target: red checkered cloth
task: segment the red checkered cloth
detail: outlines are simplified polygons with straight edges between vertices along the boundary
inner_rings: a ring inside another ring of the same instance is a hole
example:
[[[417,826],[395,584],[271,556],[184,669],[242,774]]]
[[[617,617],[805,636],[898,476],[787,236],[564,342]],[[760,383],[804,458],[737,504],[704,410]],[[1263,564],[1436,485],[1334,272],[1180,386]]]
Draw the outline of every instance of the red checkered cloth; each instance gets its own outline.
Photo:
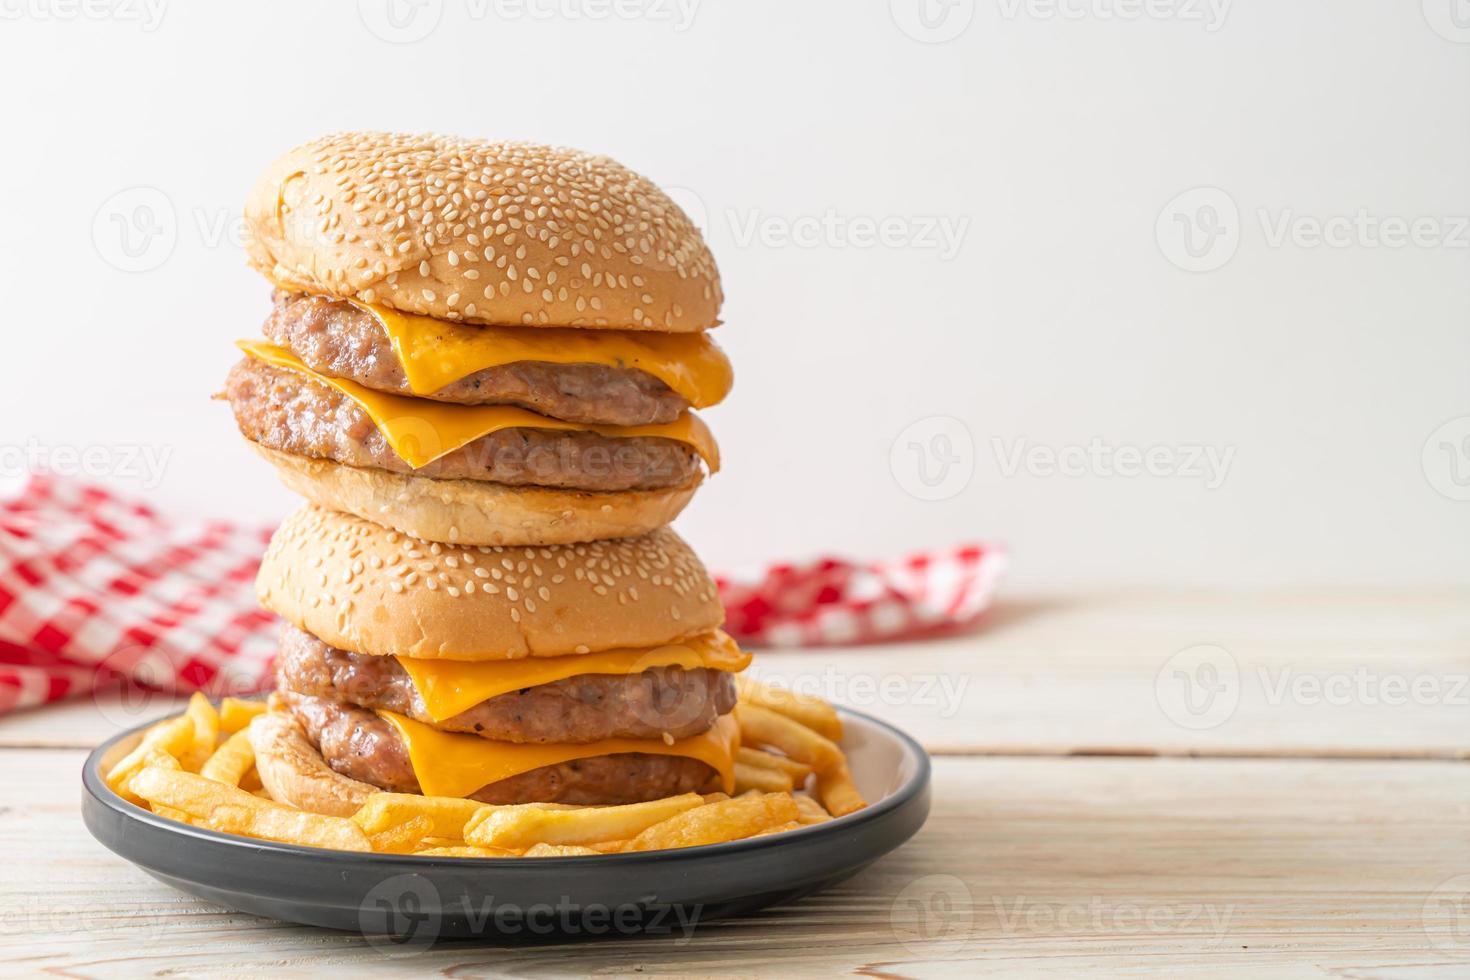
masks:
[[[219,521],[187,522],[164,518],[151,508],[98,487],[48,476],[33,477],[18,495],[0,501],[0,713],[134,683],[150,689],[172,692],[242,693],[267,686],[269,661],[275,650],[275,619],[257,606],[252,582],[271,530]]]
[[[185,521],[163,517],[150,507],[96,486],[44,476],[33,478],[16,496],[0,499],[0,713],[128,685],[172,693],[242,694],[268,688],[278,626],[274,617],[257,606],[252,582],[272,529],[220,521]],[[737,640],[760,646],[823,645],[909,638],[971,625],[989,604],[1005,557],[993,548],[968,546],[867,566],[828,558],[803,565],[782,564],[717,578],[728,615],[727,629]]]
[[[866,564],[828,557],[802,564],[778,564],[737,575],[715,576],[727,613],[726,631],[751,646],[780,647],[875,643],[935,635],[972,627],[992,602],[998,578],[1006,566],[1006,553],[995,547],[969,544],[912,555],[898,560]]]

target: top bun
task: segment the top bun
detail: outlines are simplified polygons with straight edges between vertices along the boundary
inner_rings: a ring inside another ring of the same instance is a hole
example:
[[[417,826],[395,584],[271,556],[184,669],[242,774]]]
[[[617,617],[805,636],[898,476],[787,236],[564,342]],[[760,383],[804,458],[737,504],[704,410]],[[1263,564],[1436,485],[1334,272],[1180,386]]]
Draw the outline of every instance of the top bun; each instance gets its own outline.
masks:
[[[650,181],[604,156],[526,143],[473,140],[442,136],[359,132],[327,136],[294,149],[274,162],[252,188],[245,209],[250,263],[277,284],[288,289],[381,304],[403,312],[472,323],[694,332],[716,325],[722,296],[717,267],[699,231],[674,202]]]
[[[332,646],[355,653],[469,661],[517,659],[661,645],[718,628],[725,618],[715,585],[687,544],[666,527],[636,538],[542,547],[465,547],[425,542],[362,519],[309,505],[289,516],[274,535],[258,573],[257,592],[263,606]]]

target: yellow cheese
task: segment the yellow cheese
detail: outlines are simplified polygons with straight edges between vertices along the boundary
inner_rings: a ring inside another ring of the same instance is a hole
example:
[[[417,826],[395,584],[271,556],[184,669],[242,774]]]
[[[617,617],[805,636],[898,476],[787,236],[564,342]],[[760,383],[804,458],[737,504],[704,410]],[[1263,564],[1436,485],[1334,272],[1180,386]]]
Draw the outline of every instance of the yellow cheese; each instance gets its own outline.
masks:
[[[397,657],[417,689],[431,718],[442,722],[494,696],[533,687],[584,674],[635,674],[654,667],[677,666],[686,669],[705,668],[734,673],[745,669],[751,658],[723,631],[716,631],[652,649],[626,649],[565,656],[484,662],[433,660]]]
[[[734,791],[734,758],[739,746],[739,729],[732,715],[721,716],[709,731],[668,744],[658,739],[608,739],[586,744],[522,744],[494,741],[474,735],[444,732],[390,711],[379,710],[379,714],[393,725],[405,743],[413,769],[423,794],[433,796],[466,797],[488,785],[535,769],[572,760],[621,753],[639,753],[687,757],[703,761],[717,772],[726,793]]]
[[[722,402],[733,384],[733,373],[727,356],[705,333],[670,333],[646,331],[469,325],[398,312],[387,308],[354,302],[356,307],[372,314],[383,326],[399,358],[411,390],[418,395],[431,395],[458,380],[485,369],[518,362],[539,362],[559,364],[594,364],[638,370],[657,378],[698,409]]]
[[[355,401],[371,418],[395,452],[413,468],[420,468],[485,436],[504,429],[523,428],[563,431],[589,431],[610,438],[655,437],[681,442],[691,446],[703,458],[712,473],[719,470],[719,450],[703,420],[687,411],[672,423],[637,426],[590,425],[556,420],[518,407],[456,405],[374,391],[349,380],[330,377],[313,371],[289,350],[266,342],[242,340],[236,346],[261,362],[300,373],[319,383],[333,388]]]

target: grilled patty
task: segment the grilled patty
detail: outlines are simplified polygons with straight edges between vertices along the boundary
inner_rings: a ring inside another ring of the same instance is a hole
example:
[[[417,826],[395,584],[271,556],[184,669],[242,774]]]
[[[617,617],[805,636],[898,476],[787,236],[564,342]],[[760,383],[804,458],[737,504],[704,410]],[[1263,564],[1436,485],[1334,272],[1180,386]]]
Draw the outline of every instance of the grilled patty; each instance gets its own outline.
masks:
[[[636,425],[672,422],[688,406],[683,398],[658,379],[641,371],[594,364],[555,364],[540,362],[520,362],[481,370],[424,397],[459,404],[506,404],[520,406],[558,419],[595,424]],[[274,307],[263,328],[267,338],[289,349],[319,373],[354,381],[372,389],[398,394],[413,395],[398,356],[382,324],[373,315],[342,300],[277,291],[273,296]]]
[[[533,802],[552,802],[585,805],[633,803],[702,790],[716,775],[707,764],[687,757],[625,753],[578,760],[543,767],[485,786],[469,797],[481,802],[497,804]],[[282,699],[327,763],[339,773],[391,792],[410,793],[421,792],[405,747],[391,724],[367,709],[281,691]]]
[[[444,730],[477,734],[500,741],[540,743],[551,742],[585,743],[613,737],[639,738],[688,737],[708,730],[719,716],[733,710],[736,698],[733,680],[727,672],[659,666],[633,675],[585,674],[496,696],[442,722],[431,718],[411,678],[395,658],[355,654],[334,648],[310,634],[289,625],[283,631],[275,670],[280,689],[366,708],[380,708],[403,714]]]
[[[358,467],[381,469],[433,478],[478,480],[516,486],[538,486],[593,491],[643,490],[685,486],[697,477],[701,463],[698,454],[685,443],[656,437],[610,438],[591,432],[525,428],[504,429],[481,438],[415,470],[393,451],[367,413],[351,398],[296,371],[275,367],[248,357],[231,369],[223,395],[230,403],[242,434],[269,449]]]

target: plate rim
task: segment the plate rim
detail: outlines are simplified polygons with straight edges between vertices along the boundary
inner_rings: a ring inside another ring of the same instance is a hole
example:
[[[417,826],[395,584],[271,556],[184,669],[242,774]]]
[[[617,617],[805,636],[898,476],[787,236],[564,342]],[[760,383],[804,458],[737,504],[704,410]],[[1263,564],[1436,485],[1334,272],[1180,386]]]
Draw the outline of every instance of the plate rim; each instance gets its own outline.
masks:
[[[265,840],[180,823],[129,802],[110,788],[101,777],[100,761],[116,745],[165,719],[154,719],[117,733],[95,747],[84,760],[82,776],[84,791],[96,803],[123,818],[218,846],[249,849],[252,853],[268,852],[297,859],[347,861],[356,866],[386,867],[406,872],[436,867],[517,869],[559,867],[572,868],[633,868],[651,863],[696,862],[705,859],[739,855],[785,844],[831,836],[874,822],[912,802],[930,786],[932,771],[931,756],[917,740],[891,723],[855,709],[834,705],[839,715],[857,718],[880,729],[912,753],[918,762],[915,771],[893,793],[855,813],[778,834],[688,847],[629,853],[544,857],[469,857],[434,855],[407,855],[341,850]]]

